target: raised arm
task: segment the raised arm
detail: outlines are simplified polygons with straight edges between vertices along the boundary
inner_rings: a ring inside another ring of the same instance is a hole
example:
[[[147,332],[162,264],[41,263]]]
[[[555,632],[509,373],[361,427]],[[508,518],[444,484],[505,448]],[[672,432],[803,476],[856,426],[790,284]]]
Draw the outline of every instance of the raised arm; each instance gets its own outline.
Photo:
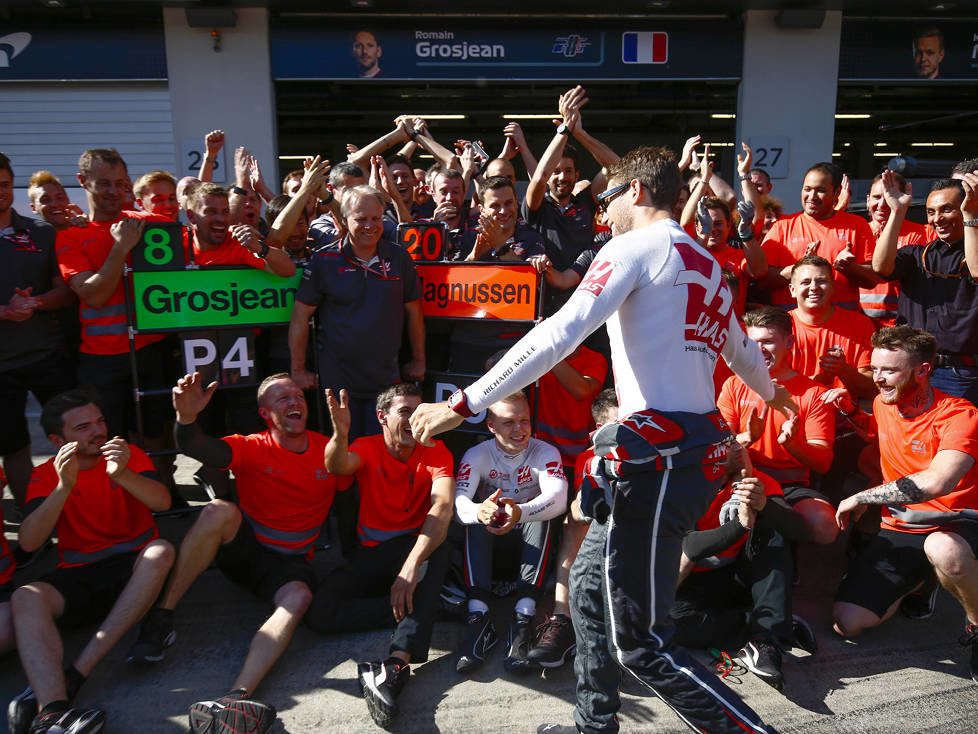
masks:
[[[964,245],[966,261],[972,278],[978,279],[978,171],[964,174],[962,182],[965,192],[965,198],[961,205],[961,209],[965,223],[964,228]]]
[[[606,144],[598,140],[584,130],[580,109],[589,101],[583,88],[579,86],[563,94],[559,103],[559,108],[566,124],[570,129],[571,134],[592,156],[603,169],[618,160],[620,156]],[[602,171],[592,178],[591,189],[594,195],[604,190],[606,182],[606,177]]]
[[[876,243],[873,254],[872,261],[873,272],[881,276],[889,276],[894,270],[899,232],[907,211],[912,203],[912,182],[906,181],[906,192],[901,192],[894,175],[891,171],[887,170],[883,172],[881,180],[884,193],[884,201],[890,209],[890,215]]]
[[[231,448],[225,441],[205,435],[197,422],[198,414],[206,407],[217,387],[217,383],[213,382],[205,388],[200,374],[196,372],[180,378],[172,391],[172,398],[176,416],[174,432],[176,446],[183,453],[209,466],[224,468],[229,466],[233,457]]]
[[[225,141],[225,135],[223,130],[218,129],[210,132],[206,135],[204,141],[205,155],[202,159],[198,177],[202,182],[212,182],[214,167],[216,163],[218,152],[223,148]]]
[[[400,117],[395,122],[394,129],[363,147],[353,152],[348,156],[347,160],[360,166],[364,171],[368,171],[370,166],[370,159],[375,155],[380,155],[396,144],[410,141],[412,136],[406,118]]]
[[[342,475],[351,475],[361,468],[362,460],[359,454],[349,451],[349,435],[351,420],[347,390],[341,389],[338,400],[331,389],[326,389],[325,394],[333,430],[333,434],[325,449],[324,456],[325,467],[330,473]]]
[[[272,224],[265,241],[270,247],[281,247],[292,233],[304,210],[307,199],[321,189],[330,168],[329,160],[323,161],[317,155],[306,169],[299,189]]]
[[[527,172],[528,177],[532,177],[537,167],[538,163],[536,158],[533,154],[528,145],[521,127],[518,122],[510,122],[504,128],[503,133],[506,139],[506,144],[500,157],[509,159],[513,156],[506,156],[507,150],[515,147],[515,151],[519,153]]]

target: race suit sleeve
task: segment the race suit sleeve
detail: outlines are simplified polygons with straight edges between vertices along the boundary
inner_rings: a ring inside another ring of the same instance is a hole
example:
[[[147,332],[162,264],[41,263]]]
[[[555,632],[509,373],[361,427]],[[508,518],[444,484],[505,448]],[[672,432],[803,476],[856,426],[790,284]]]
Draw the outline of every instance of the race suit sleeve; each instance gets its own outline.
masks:
[[[640,273],[640,262],[622,259],[617,261],[604,288],[596,295],[579,287],[563,307],[554,315],[539,324],[511,348],[489,372],[464,391],[470,410],[478,413],[499,399],[517,392],[546,373],[567,356],[586,338],[614,314],[633,290]],[[595,262],[599,262],[605,253],[601,252]]]
[[[765,401],[771,400],[775,394],[775,390],[761,352],[757,344],[748,338],[741,329],[733,310],[731,310],[728,337],[724,343],[721,353],[730,368],[742,381]]]
[[[488,469],[487,452],[481,449],[482,443],[466,451],[459,465],[456,477],[455,509],[459,522],[466,525],[478,524],[478,510],[481,503],[474,500],[484,474]]]
[[[545,459],[547,465],[543,468],[535,467],[530,469],[537,477],[540,492],[535,498],[520,504],[521,512],[520,522],[546,521],[561,516],[566,511],[567,503],[567,480],[563,472],[559,453],[554,447],[547,447],[548,451],[541,457]]]

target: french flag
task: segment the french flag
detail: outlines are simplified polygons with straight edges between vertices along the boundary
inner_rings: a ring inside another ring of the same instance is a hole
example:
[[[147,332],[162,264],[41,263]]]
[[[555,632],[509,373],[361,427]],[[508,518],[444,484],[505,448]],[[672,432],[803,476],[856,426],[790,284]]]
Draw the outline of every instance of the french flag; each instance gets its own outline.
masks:
[[[623,32],[622,37],[622,62],[628,64],[662,64],[668,62],[668,32],[657,31],[659,32]]]

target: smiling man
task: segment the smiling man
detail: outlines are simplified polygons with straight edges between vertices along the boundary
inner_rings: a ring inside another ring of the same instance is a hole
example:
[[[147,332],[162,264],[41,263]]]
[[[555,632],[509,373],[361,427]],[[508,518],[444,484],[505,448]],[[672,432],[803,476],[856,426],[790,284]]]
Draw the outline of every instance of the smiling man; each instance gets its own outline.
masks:
[[[940,65],[945,56],[944,39],[943,33],[935,25],[918,30],[914,37],[914,67],[917,77],[924,79],[935,79],[939,77],[940,71]]]
[[[842,530],[872,505],[883,506],[880,534],[851,562],[837,594],[833,612],[836,632],[850,638],[881,624],[899,609],[912,618],[923,619],[933,614],[937,587],[934,577],[962,606],[966,615],[965,634],[959,642],[969,650],[970,677],[978,684],[978,527],[974,509],[978,500],[978,413],[968,401],[946,395],[932,386],[929,379],[937,344],[929,333],[904,325],[879,330],[873,337],[872,367],[879,394],[874,403],[871,430],[878,433],[883,483],[847,498],[838,505],[837,521]]]
[[[197,734],[235,734],[248,721],[251,731],[264,733],[275,719],[275,708],[250,698],[258,684],[285,649],[311,601],[317,578],[310,564],[314,544],[337,491],[349,484],[328,473],[324,462],[328,437],[306,429],[308,410],[302,390],[284,373],[267,377],[258,388],[259,413],[268,426],[265,432],[216,438],[205,435],[196,420],[216,391],[216,382],[205,388],[198,372],[181,378],[172,391],[177,420],[175,435],[178,450],[210,467],[233,470],[237,482],[238,504],[215,498],[208,504],[181,543],[175,567],[157,607],[147,616],[136,644],[131,648],[127,660],[136,664],[162,661],[165,649],[175,641],[174,608],[198,576],[214,561],[227,577],[273,605],[275,609],[256,634],[240,672],[226,696],[193,704],[189,711],[191,731]]]
[[[926,202],[927,221],[935,230],[938,238],[925,245],[910,245],[897,249],[894,238],[881,238],[873,254],[873,268],[882,277],[899,283],[898,321],[924,330],[933,335],[937,343],[937,351],[930,379],[931,384],[948,394],[965,398],[978,405],[978,283],[965,258],[965,221],[973,232],[978,216],[978,197],[973,191],[967,198],[961,180],[943,179],[934,182]],[[892,212],[887,227],[898,229],[913,198],[901,191],[892,175],[883,174],[886,201]]]
[[[494,437],[469,449],[461,460],[456,481],[455,507],[460,522],[465,525],[465,548],[464,565],[468,596],[468,625],[456,667],[459,673],[468,673],[481,665],[498,638],[488,614],[494,555],[508,548],[510,556],[520,558],[518,592],[506,646],[504,666],[510,672],[526,672],[530,667],[527,658],[531,642],[534,617],[552,553],[551,521],[564,514],[566,507],[567,481],[562,469],[560,454],[554,446],[533,437],[527,397],[521,392],[492,403],[487,410],[486,425]]]
[[[865,220],[853,214],[836,211],[834,207],[841,192],[842,170],[833,163],[817,163],[806,172],[801,193],[802,211],[773,223],[762,244],[769,270],[761,285],[772,290],[771,303],[782,308],[794,308],[795,301],[787,287],[793,265],[806,254],[819,255],[833,264],[836,306],[856,310],[859,303],[859,287],[873,287],[877,280],[868,264],[875,239]]]
[[[426,447],[414,440],[409,419],[421,401],[421,388],[409,383],[399,383],[384,390],[376,400],[376,413],[383,433],[350,441],[350,415],[346,391],[326,393],[334,434],[326,453],[326,468],[337,474],[356,477],[361,497],[357,530],[359,541],[348,565],[331,572],[317,590],[306,622],[321,633],[355,632],[394,626],[386,660],[358,663],[357,683],[376,724],[387,729],[397,714],[397,699],[410,675],[410,664],[426,662],[444,574],[449,560],[449,549],[443,546],[452,517],[452,456],[441,442]]]
[[[377,38],[371,31],[362,30],[353,35],[352,54],[357,64],[359,76],[363,78],[374,78],[382,72],[379,63],[382,53],[382,47]]]

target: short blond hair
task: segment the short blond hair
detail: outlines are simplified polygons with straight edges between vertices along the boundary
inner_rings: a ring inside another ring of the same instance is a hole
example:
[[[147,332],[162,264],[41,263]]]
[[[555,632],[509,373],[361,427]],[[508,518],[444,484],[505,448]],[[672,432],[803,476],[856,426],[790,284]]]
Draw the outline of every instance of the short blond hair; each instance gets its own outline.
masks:
[[[176,187],[176,181],[172,174],[163,170],[155,170],[147,173],[138,178],[133,187],[133,191],[136,198],[141,198],[145,190],[154,183],[162,181],[166,181]]]
[[[502,398],[496,401],[487,408],[488,413],[487,417],[490,416],[495,418],[499,417],[494,410],[495,406],[504,403],[513,403],[522,402],[526,404],[528,411],[529,409],[529,401],[525,393],[521,391]]]
[[[64,187],[61,182],[54,174],[47,170],[40,170],[32,173],[28,186],[28,196],[33,204],[36,196],[40,196],[44,186],[51,184],[61,187],[64,191]]]

